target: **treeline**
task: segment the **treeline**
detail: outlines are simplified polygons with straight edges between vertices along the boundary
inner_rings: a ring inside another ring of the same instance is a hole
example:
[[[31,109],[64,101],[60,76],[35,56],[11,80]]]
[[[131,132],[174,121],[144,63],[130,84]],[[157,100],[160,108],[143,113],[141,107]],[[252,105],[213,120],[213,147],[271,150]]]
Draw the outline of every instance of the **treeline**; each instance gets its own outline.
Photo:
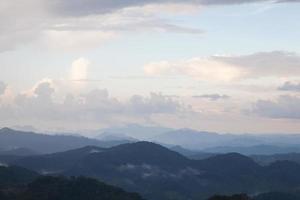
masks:
[[[81,177],[73,177],[69,178],[63,177],[58,177],[40,176],[23,168],[15,167],[0,167],[0,200],[144,200],[136,193],[129,193],[117,187],[111,186],[91,178]]]
[[[300,198],[300,197],[299,193],[294,192],[288,193],[290,192],[270,192],[266,193],[260,194],[259,195],[252,197],[247,196],[249,195],[243,194],[238,194],[230,196],[218,195],[216,195],[208,199],[209,200],[299,200]]]

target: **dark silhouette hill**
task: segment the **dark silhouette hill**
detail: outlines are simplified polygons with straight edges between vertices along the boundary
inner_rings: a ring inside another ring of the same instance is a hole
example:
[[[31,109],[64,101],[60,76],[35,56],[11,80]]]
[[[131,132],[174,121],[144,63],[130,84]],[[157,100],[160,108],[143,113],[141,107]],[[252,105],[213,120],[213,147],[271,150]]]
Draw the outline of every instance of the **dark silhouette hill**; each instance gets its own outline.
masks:
[[[293,162],[279,162],[266,166],[261,166],[250,158],[246,156],[236,153],[232,153],[214,156],[203,160],[191,160],[174,151],[157,144],[149,142],[138,142],[136,143],[124,144],[109,148],[102,148],[91,146],[73,150],[51,154],[26,157],[14,161],[10,163],[31,169],[44,174],[59,174],[69,176],[83,176],[92,177],[123,188],[129,191],[140,192],[146,199],[170,199],[179,197],[182,199],[205,199],[217,193],[222,194],[227,194],[246,193],[251,194],[259,191],[264,192],[274,190],[285,190],[291,188],[296,188],[300,186],[300,165]]]

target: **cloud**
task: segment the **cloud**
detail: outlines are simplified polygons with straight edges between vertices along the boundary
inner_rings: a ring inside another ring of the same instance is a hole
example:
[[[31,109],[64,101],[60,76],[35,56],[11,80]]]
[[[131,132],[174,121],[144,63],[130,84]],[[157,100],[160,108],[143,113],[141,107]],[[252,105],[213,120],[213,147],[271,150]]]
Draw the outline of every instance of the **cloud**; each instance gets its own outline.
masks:
[[[37,96],[38,97],[45,99],[44,98],[48,99],[51,98],[51,97],[55,90],[52,88],[49,82],[42,82],[44,83],[40,83],[37,87],[34,92]]]
[[[179,113],[190,112],[191,108],[176,100],[158,93],[152,93],[148,96],[134,95],[128,99],[122,101],[115,97],[111,97],[107,89],[98,89],[87,91],[78,95],[67,94],[59,99],[55,98],[57,92],[52,82],[46,81],[41,81],[34,86],[31,93],[21,93],[16,95],[9,104],[2,104],[0,101],[0,119],[15,125],[20,121],[25,124],[33,124],[45,128],[49,126],[54,127],[62,126],[74,129],[82,125],[88,128],[91,124],[96,127],[128,123],[150,123],[151,119],[157,115],[170,115],[175,116]]]
[[[75,91],[79,91],[83,89],[86,85],[88,78],[88,70],[90,65],[90,61],[88,59],[84,58],[80,58],[74,61],[73,61],[71,69],[70,74],[69,80],[71,80],[71,86]]]
[[[277,99],[273,101],[271,100],[260,100],[258,101],[254,104],[252,112],[261,116],[266,117],[278,119],[279,118],[296,119],[300,119],[300,98],[296,96],[282,95],[284,96],[281,96]]]
[[[208,99],[212,101],[223,100],[221,99],[225,100],[223,99],[228,99],[231,97],[227,95],[213,94],[206,94],[204,95],[196,95],[192,97],[195,98],[199,98]]]
[[[41,40],[43,44],[52,49],[59,50],[66,50],[71,51],[69,50],[75,51],[75,50],[79,51],[98,47],[105,43],[105,42],[110,41],[118,37],[116,33],[112,31],[92,30],[82,30],[74,31],[70,30],[66,29],[68,30],[52,30],[44,31]]]
[[[129,7],[144,6],[150,4],[156,4],[177,3],[199,5],[207,6],[214,5],[229,5],[249,3],[270,2],[280,3],[287,2],[300,2],[297,0],[279,0],[275,1],[269,0],[183,0],[142,0],[138,1],[134,0],[121,0],[123,1],[117,0],[112,1],[100,0],[91,0],[87,5],[86,1],[82,0],[69,1],[65,0],[56,0],[52,5],[52,9],[62,15],[72,16],[77,15],[75,16],[87,15],[108,13],[125,8]]]
[[[160,13],[153,7],[138,7],[145,4],[138,4],[134,7],[128,7],[125,2],[91,1],[84,1],[76,0],[71,2],[63,0],[45,1],[47,0],[29,0],[25,2],[27,3],[5,0],[0,5],[0,25],[1,29],[0,34],[0,51],[5,51],[14,49],[21,45],[33,44],[38,45],[43,45],[43,47],[65,50],[83,50],[91,48],[95,48],[107,41],[117,38],[119,34],[125,31],[165,31],[183,33],[201,34],[204,32],[196,28],[182,26],[172,22],[159,16]],[[170,10],[169,7],[174,7],[173,4],[166,7],[162,7],[158,4],[159,9]],[[115,8],[112,4],[116,4],[119,9],[110,9],[110,7]],[[102,9],[110,12],[101,12]],[[152,3],[157,3],[149,1],[147,4]]]
[[[183,105],[178,102],[175,101],[171,98],[165,96],[161,94],[153,93],[151,93],[149,97],[144,97],[139,95],[135,95],[130,98],[129,105],[129,109],[131,113],[137,113],[146,115],[150,114],[161,113],[175,113],[181,109],[184,108]]]
[[[88,75],[88,68],[90,64],[90,61],[84,58],[80,58],[72,62],[72,67],[70,75],[70,79],[73,80],[83,80],[87,79]]]
[[[297,54],[292,52],[278,51],[271,52],[260,52],[248,55],[232,56],[216,56],[212,57],[212,59],[232,65],[237,66],[246,71],[245,77],[255,78],[264,77],[283,77],[300,76],[300,67],[299,69],[300,61],[300,56]]]
[[[7,85],[1,81],[0,82],[0,95],[4,94],[5,91],[7,87]]]
[[[286,82],[281,86],[278,88],[279,90],[286,91],[291,91],[300,92],[300,83],[293,83],[288,81]]]
[[[196,79],[208,81],[231,81],[235,79],[240,77],[243,72],[239,68],[235,66],[213,60],[214,59],[198,58],[192,58],[192,59],[175,62],[163,61],[150,63],[144,66],[144,70],[147,75],[155,76],[162,75],[183,75],[191,77]]]
[[[11,50],[20,46],[29,44],[44,45],[48,48],[52,48],[66,50],[73,50],[93,48],[97,47],[105,42],[116,38],[125,31],[155,31],[172,32],[190,34],[203,34],[204,31],[196,27],[185,27],[162,14],[169,14],[175,15],[184,14],[189,15],[193,13],[201,7],[206,7],[212,5],[230,5],[246,3],[257,3],[261,2],[280,3],[296,3],[300,1],[284,0],[218,0],[142,0],[114,0],[110,1],[104,0],[71,0],[54,0],[50,1],[44,0],[27,0],[26,3],[20,1],[2,0],[0,6],[0,25],[1,29],[0,34],[0,51],[4,51]]]
[[[144,65],[144,71],[147,75],[154,76],[165,75],[172,76],[176,75],[181,77],[182,75],[205,81],[231,81],[245,79],[251,79],[272,77],[281,78],[300,76],[300,56],[297,54],[289,52],[276,51],[272,52],[261,52],[248,55],[232,56],[213,56],[206,58],[201,57],[178,61],[166,61],[154,62]]]

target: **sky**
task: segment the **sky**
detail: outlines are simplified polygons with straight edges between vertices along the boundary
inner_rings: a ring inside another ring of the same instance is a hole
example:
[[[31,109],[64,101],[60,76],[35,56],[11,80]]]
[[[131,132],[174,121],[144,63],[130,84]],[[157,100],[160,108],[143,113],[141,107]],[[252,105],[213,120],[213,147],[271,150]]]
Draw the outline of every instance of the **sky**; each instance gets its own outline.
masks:
[[[122,0],[26,0],[1,0],[0,5],[0,127],[32,126],[40,130],[55,131],[68,131],[95,130],[108,127],[135,124],[176,128],[187,128],[224,133],[300,133],[300,47],[299,43],[300,27],[300,0]]]

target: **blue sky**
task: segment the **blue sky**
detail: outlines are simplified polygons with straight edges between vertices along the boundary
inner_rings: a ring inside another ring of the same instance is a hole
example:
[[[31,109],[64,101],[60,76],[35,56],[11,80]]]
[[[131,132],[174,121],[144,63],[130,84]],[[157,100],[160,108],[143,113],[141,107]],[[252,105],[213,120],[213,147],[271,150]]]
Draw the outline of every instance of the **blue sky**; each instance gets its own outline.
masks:
[[[298,86],[300,82],[300,48],[299,44],[300,26],[299,1],[284,3],[274,3],[274,1],[261,1],[264,3],[229,3],[224,1],[223,5],[211,5],[212,1],[162,1],[142,1],[138,4],[128,0],[121,5],[112,1],[109,5],[102,1],[86,1],[86,10],[79,9],[80,0],[72,5],[65,0],[56,0],[54,4],[44,1],[31,0],[22,4],[6,0],[0,6],[1,15],[0,48],[0,82],[6,87],[0,93],[1,126],[31,125],[43,130],[75,130],[98,129],[105,127],[132,123],[179,128],[185,127],[212,131],[240,133],[245,132],[276,132],[299,133],[300,99]],[[65,102],[72,96],[72,107]],[[285,90],[279,89],[282,85],[291,86]],[[99,98],[92,99],[91,94]],[[82,117],[71,117],[78,114]]]

